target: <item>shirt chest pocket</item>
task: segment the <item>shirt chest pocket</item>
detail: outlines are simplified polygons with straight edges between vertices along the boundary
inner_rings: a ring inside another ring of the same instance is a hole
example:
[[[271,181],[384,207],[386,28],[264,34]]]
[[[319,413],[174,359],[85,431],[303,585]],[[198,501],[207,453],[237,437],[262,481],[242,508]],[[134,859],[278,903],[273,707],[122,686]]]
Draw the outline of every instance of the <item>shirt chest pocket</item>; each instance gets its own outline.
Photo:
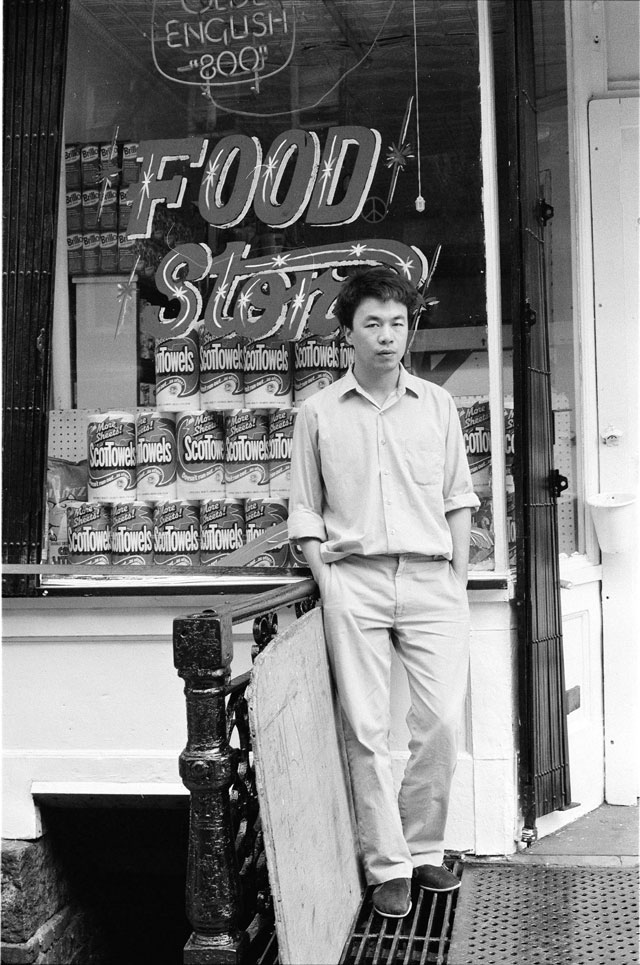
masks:
[[[444,453],[441,448],[422,444],[414,440],[407,440],[405,447],[405,461],[410,477],[416,484],[426,486],[441,486],[443,481]]]

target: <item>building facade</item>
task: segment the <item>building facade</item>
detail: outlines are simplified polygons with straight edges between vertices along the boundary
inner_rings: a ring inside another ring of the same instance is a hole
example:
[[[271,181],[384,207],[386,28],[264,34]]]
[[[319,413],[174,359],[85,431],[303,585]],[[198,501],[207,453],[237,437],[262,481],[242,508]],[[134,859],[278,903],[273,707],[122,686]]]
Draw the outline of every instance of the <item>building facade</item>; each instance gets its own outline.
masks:
[[[184,699],[170,658],[173,619],[207,606],[218,595],[255,593],[302,579],[307,574],[294,546],[263,546],[257,538],[286,519],[288,440],[297,402],[339,376],[349,363],[330,311],[341,279],[358,264],[390,264],[420,287],[425,299],[405,362],[416,374],[443,384],[456,399],[481,508],[474,517],[469,588],[474,633],[468,695],[447,846],[482,855],[509,853],[603,803],[633,804],[639,795],[635,759],[638,612],[635,498],[638,484],[638,7],[623,0],[368,2],[265,0],[107,4],[99,0],[33,4],[34,24],[19,4],[6,3],[5,124],[12,150],[5,155],[4,686],[3,838],[8,846],[46,839],[46,807],[83,798],[107,808],[134,798],[184,799],[176,762],[184,740]],[[404,765],[406,691],[397,674],[392,738],[399,775]],[[235,635],[234,674],[251,667],[250,634],[244,626]],[[547,788],[541,776],[547,759],[554,778]]]

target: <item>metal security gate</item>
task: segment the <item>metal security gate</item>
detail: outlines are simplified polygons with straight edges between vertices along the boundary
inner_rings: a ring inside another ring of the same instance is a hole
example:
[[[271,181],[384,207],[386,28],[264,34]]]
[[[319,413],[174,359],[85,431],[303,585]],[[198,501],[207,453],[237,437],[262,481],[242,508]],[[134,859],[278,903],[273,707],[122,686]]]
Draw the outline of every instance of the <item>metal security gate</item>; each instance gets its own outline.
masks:
[[[511,80],[510,137],[511,176],[510,193],[513,262],[512,315],[514,322],[514,403],[516,460],[514,470],[517,533],[517,600],[519,637],[521,786],[526,838],[535,836],[535,817],[569,806],[571,797],[569,779],[560,599],[557,520],[557,498],[567,482],[553,468],[553,420],[544,269],[544,225],[554,213],[539,191],[531,0],[507,4],[510,33]]]
[[[4,5],[4,80],[3,103],[4,133],[3,171],[5,190],[3,200],[3,452],[3,563],[38,564],[42,539],[49,373],[49,349],[53,308],[53,279],[62,135],[63,94],[69,0],[8,0]],[[4,577],[4,595],[29,593],[31,585],[29,577]]]

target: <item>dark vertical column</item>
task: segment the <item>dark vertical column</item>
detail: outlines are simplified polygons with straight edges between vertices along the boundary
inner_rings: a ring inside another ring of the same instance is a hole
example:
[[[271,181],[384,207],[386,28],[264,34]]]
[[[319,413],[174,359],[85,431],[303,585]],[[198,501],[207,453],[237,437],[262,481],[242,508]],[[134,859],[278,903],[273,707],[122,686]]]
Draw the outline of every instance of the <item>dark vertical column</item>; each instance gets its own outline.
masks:
[[[173,621],[174,665],[185,682],[188,736],[187,744],[180,757],[180,775],[191,796],[188,866],[187,870],[186,911],[194,931],[184,950],[184,965],[208,965],[212,963],[240,963],[243,959],[247,938],[240,928],[241,894],[231,817],[229,791],[232,782],[231,753],[227,739],[225,700],[232,656],[232,631],[230,614],[220,616],[213,610]]]
[[[3,561],[9,563],[39,563],[42,541],[51,323],[53,315],[53,286],[67,35],[68,0],[7,0],[4,5],[3,172],[3,209]],[[26,578],[9,577],[4,580],[4,594],[30,592]]]
[[[516,522],[518,531],[516,600],[519,630],[520,710],[520,768],[522,805],[525,821],[523,840],[534,840],[537,817],[571,805],[565,696],[557,524],[558,485],[553,464],[553,418],[544,254],[544,227],[553,212],[541,194],[537,144],[537,115],[535,89],[535,57],[531,0],[521,0],[507,6],[511,61],[510,136],[513,281],[512,316],[514,323],[514,399]]]

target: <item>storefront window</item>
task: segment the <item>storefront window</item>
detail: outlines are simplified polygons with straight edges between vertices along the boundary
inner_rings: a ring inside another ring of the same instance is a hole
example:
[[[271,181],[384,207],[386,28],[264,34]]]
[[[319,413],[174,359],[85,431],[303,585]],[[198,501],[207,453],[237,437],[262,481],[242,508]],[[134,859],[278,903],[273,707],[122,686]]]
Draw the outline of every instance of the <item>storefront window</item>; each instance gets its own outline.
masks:
[[[249,551],[257,535],[286,521],[291,430],[297,403],[344,372],[350,361],[331,310],[342,278],[359,265],[387,263],[417,284],[425,298],[405,362],[415,374],[445,386],[457,400],[481,508],[474,520],[471,571],[485,572],[495,567],[487,351],[487,306],[477,6],[455,2],[330,3],[311,0],[159,0],[139,3],[72,0],[65,106],[65,164],[60,239],[68,265],[68,289],[56,305],[53,402],[50,416],[48,556],[49,562],[143,563],[150,580],[207,579],[202,568],[217,567],[224,581],[234,565],[256,580],[295,578],[303,562],[286,543]]]

